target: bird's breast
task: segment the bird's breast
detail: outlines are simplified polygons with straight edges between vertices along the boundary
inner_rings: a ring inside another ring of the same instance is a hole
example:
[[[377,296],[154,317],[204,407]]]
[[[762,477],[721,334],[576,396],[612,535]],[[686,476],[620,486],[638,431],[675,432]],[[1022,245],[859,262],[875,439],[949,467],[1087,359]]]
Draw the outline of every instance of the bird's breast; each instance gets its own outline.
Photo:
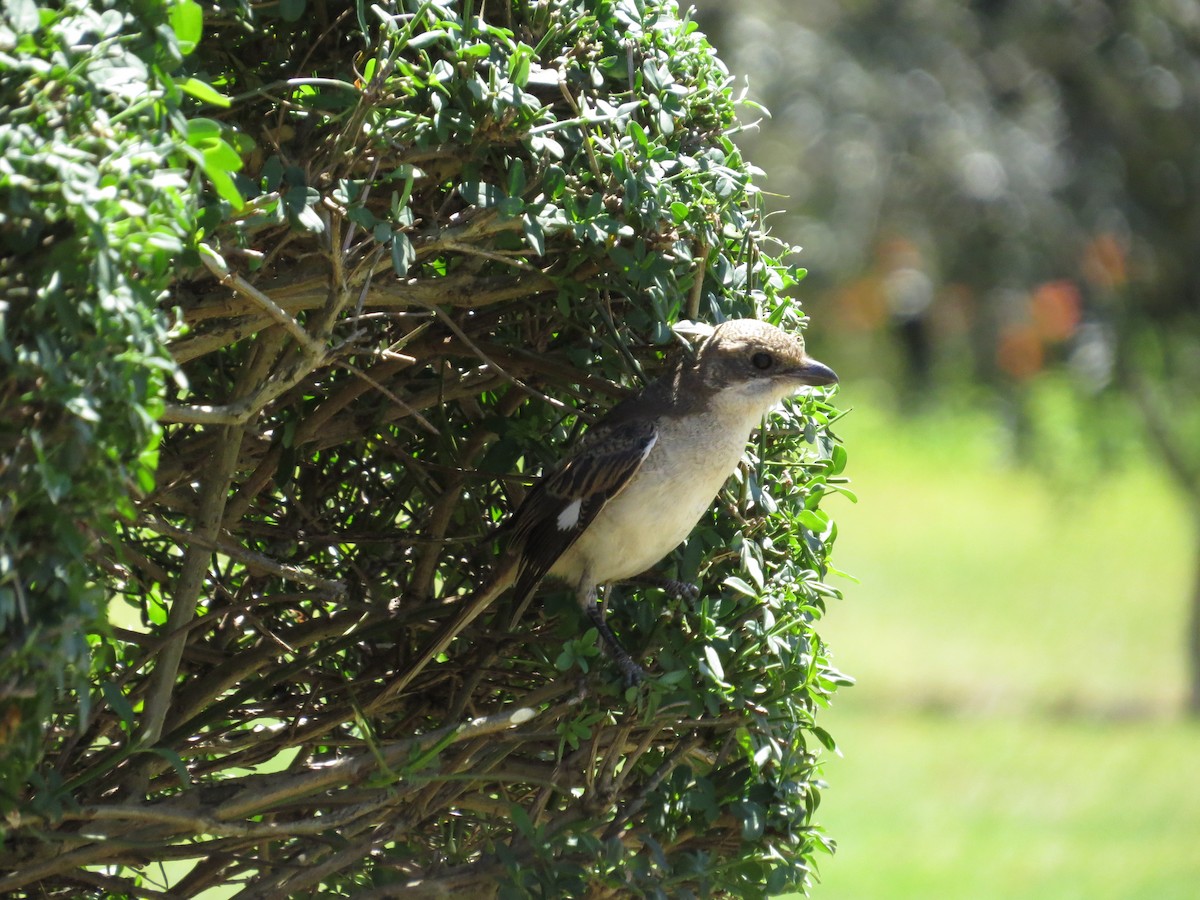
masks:
[[[590,579],[600,583],[625,579],[650,569],[684,540],[711,503],[739,461],[750,432],[759,419],[720,428],[710,428],[709,417],[695,416],[664,420],[651,453],[623,490],[610,500],[576,542],[551,569],[551,574],[577,584],[586,571]]]

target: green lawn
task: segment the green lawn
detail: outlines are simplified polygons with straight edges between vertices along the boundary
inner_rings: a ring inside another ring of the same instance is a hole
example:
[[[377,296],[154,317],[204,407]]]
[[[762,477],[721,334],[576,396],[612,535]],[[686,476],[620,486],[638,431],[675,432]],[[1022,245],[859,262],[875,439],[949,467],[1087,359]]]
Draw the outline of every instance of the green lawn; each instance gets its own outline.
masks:
[[[838,565],[862,581],[843,584],[847,599],[832,608],[821,629],[840,666],[859,679],[820,720],[838,739],[845,758],[830,758],[819,820],[839,843],[839,854],[823,863],[816,900],[892,898],[1192,898],[1200,896],[1200,725],[1178,719],[1184,678],[1183,633],[1191,568],[1189,522],[1166,481],[1144,460],[1132,462],[1086,489],[1056,490],[1051,479],[1006,465],[1002,431],[985,416],[891,420],[861,407],[842,424],[859,504],[830,503],[839,524]]]

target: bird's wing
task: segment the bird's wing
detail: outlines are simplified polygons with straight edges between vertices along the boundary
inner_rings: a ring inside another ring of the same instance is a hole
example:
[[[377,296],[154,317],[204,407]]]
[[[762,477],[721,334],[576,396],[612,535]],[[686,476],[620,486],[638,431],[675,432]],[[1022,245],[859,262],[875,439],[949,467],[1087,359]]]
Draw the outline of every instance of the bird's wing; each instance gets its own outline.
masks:
[[[530,594],[559,558],[578,538],[608,502],[626,486],[648,456],[658,437],[658,430],[654,420],[634,419],[589,435],[580,449],[532,490],[514,517],[513,545],[522,548],[514,596],[523,599]]]

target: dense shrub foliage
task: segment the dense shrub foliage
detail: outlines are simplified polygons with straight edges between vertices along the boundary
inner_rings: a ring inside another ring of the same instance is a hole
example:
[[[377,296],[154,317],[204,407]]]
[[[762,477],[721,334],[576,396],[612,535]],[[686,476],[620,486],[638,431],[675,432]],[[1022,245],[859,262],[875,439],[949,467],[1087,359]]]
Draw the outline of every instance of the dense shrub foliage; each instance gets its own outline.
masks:
[[[9,810],[37,752],[52,696],[68,685],[78,688],[88,672],[85,628],[96,617],[105,595],[95,568],[95,542],[112,542],[116,519],[135,520],[131,491],[152,487],[164,382],[174,367],[166,346],[166,317],[158,309],[192,225],[185,153],[188,137],[177,116],[182,94],[170,74],[183,59],[164,4],[102,11],[82,2],[67,2],[54,11],[19,2],[7,4],[0,30],[0,524],[0,803]],[[175,17],[183,36],[200,24]]]
[[[5,373],[3,401],[26,404],[25,426],[11,433],[22,479],[60,471],[27,424],[46,405],[64,431],[81,434],[97,475],[62,475],[68,493],[45,491],[35,512],[64,534],[55,552],[73,553],[64,596],[109,596],[108,626],[93,635],[91,684],[67,683],[44,733],[35,780],[10,795],[0,890],[194,895],[219,884],[241,884],[240,896],[680,896],[714,894],[754,897],[805,885],[823,837],[813,823],[816,750],[830,740],[813,718],[840,680],[812,626],[835,591],[825,584],[835,527],[817,504],[840,484],[845,455],[827,430],[835,413],[819,395],[774,416],[741,471],[665,572],[702,587],[694,602],[631,586],[611,591],[610,620],[652,674],[645,687],[624,691],[568,593],[548,589],[524,612],[503,601],[459,634],[442,659],[409,678],[410,663],[459,602],[486,578],[504,516],[595,415],[689,347],[669,323],[757,314],[799,329],[803,317],[787,294],[798,278],[763,232],[753,170],[736,151],[733,85],[702,35],[670,4],[616,2],[331,4],[288,0],[267,6],[218,2],[195,34],[190,1],[147,18],[143,3],[92,14],[110,30],[71,34],[55,12],[3,64],[36,66],[58,40],[67,56],[141,52],[140,85],[97,133],[130,143],[111,191],[103,177],[83,199],[37,194],[45,224],[29,246],[55,249],[54,226],[80,246],[55,282],[75,300],[69,319],[29,266],[6,265],[5,345],[14,359],[60,334],[78,344],[34,371]],[[6,570],[10,634],[44,642],[20,604],[51,605],[46,585],[18,566]],[[19,134],[58,147],[57,110],[84,66],[45,70],[47,111]],[[33,540],[5,510],[6,549],[18,557]],[[25,256],[7,248],[29,229],[30,213],[5,220],[6,258]],[[123,325],[74,326],[91,307]],[[18,209],[19,174],[4,172],[7,207]],[[113,99],[94,86],[94,123]],[[52,633],[79,640],[79,617]],[[163,315],[179,321],[164,351]],[[17,480],[3,499],[37,493]]]

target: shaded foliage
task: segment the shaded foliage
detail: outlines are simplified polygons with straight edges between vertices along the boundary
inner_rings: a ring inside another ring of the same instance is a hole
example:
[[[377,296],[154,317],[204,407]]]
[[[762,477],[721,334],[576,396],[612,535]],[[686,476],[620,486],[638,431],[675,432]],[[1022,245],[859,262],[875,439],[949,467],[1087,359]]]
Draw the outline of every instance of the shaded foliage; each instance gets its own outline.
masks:
[[[93,561],[94,543],[114,539],[117,518],[134,519],[130,491],[153,485],[164,381],[174,367],[165,346],[167,318],[157,312],[192,223],[183,153],[188,138],[175,127],[181,92],[170,75],[183,59],[165,5],[103,11],[83,3],[67,3],[53,12],[30,3],[11,3],[0,26],[0,291],[0,663],[0,808],[10,808],[36,754],[53,696],[68,685],[79,690],[89,667],[85,629],[105,601]]]
[[[703,585],[694,604],[637,588],[615,592],[610,619],[653,674],[644,691],[623,692],[571,598],[549,591],[527,611],[498,606],[460,633],[443,659],[409,679],[408,667],[459,600],[486,579],[499,521],[596,413],[688,348],[667,323],[761,313],[796,329],[803,317],[786,295],[798,277],[762,230],[754,173],[732,142],[734,101],[728,76],[701,34],[668,3],[490,3],[484,15],[455,3],[216,5],[178,79],[196,103],[185,120],[150,102],[185,138],[194,187],[208,186],[164,309],[178,308],[181,325],[168,345],[182,378],[167,390],[157,481],[97,553],[114,626],[94,639],[92,687],[57,707],[37,784],[10,812],[0,889],[30,893],[147,892],[189,897],[216,885],[241,884],[241,895],[582,896],[766,895],[805,885],[823,837],[813,824],[816,750],[832,741],[813,716],[842,679],[811,626],[835,591],[824,583],[836,529],[818,502],[841,484],[846,457],[827,429],[836,412],[819,395],[775,417],[726,495],[671,562],[672,574]]]

